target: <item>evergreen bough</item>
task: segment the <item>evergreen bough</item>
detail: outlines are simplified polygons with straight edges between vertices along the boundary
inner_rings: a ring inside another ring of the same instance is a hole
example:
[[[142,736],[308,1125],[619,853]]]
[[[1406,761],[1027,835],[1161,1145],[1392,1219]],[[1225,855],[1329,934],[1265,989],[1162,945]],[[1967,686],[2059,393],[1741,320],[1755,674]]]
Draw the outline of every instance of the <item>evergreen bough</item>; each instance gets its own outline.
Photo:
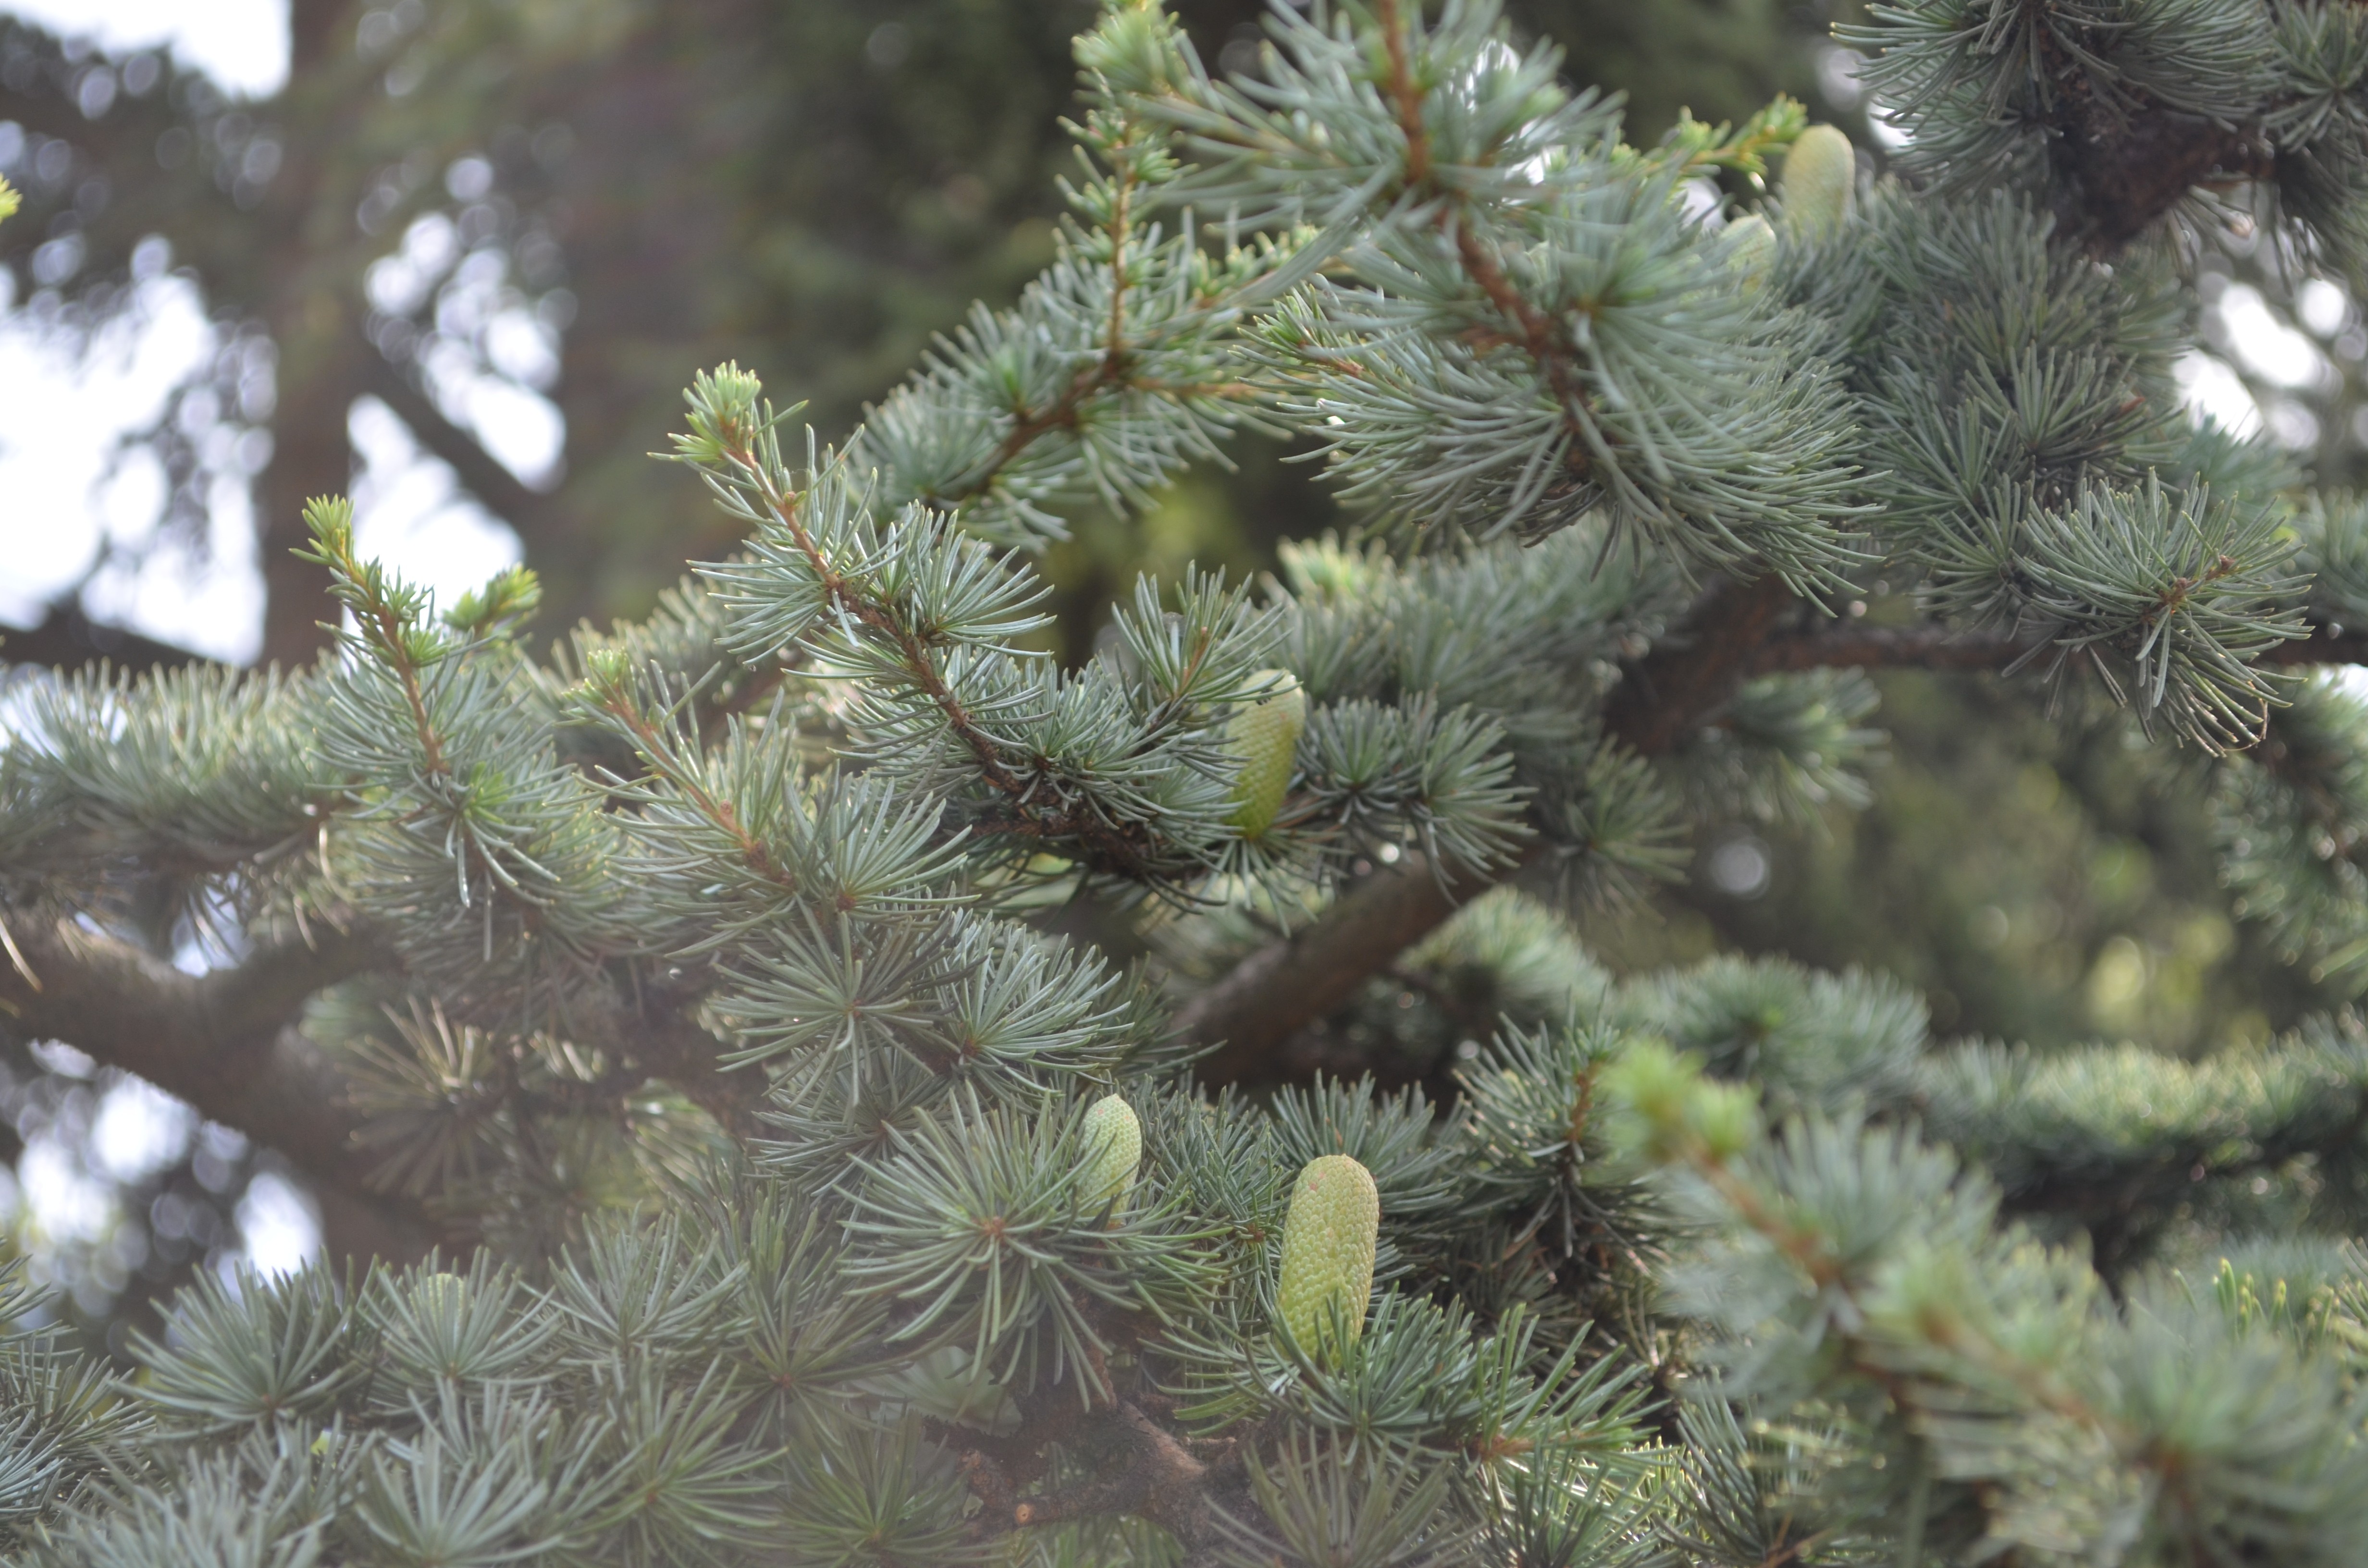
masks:
[[[2368,1526],[2367,1028],[2349,1014],[2200,1060],[1931,1040],[1920,1001],[1881,977],[1738,960],[1615,982],[1576,948],[1554,901],[1620,899],[1682,867],[1694,818],[1851,806],[1879,750],[1867,665],[2030,669],[2055,701],[2114,700],[2216,773],[2226,870],[2248,914],[2327,973],[2368,972],[2368,710],[2303,665],[2350,661],[2368,598],[2368,511],[2180,410],[2169,366],[2187,340],[2186,247],[2242,205],[2292,262],[2358,280],[2368,268],[2368,12],[2288,0],[1906,0],[1854,35],[1907,147],[1885,179],[1793,105],[1639,149],[1481,3],[1278,10],[1255,74],[1213,79],[1156,6],[1121,0],[1082,40],[1081,166],[1060,259],[1011,311],[984,310],[836,448],[732,365],[697,378],[674,453],[748,531],[641,624],[576,631],[541,659],[520,638],[538,590],[518,571],[447,608],[358,554],[342,501],[308,519],[347,619],[318,667],[28,679],[0,773],[1,1026],[142,1072],[290,1154],[316,1179],[359,1255],[274,1279],[238,1272],[188,1290],[121,1373],[79,1359],[11,1272],[0,1312],[0,1548],[26,1563],[1641,1564],[2357,1562]],[[1279,583],[1145,582],[1076,670],[1035,652],[1045,592],[1027,559],[1081,502],[1136,505],[1248,425],[1304,436],[1374,533],[1295,546]],[[1294,1071],[1282,1043],[1385,970],[1405,994],[1357,1051],[1404,1087]],[[1129,969],[1054,929],[1081,908],[1154,960]],[[1856,615],[1876,579],[1910,584],[1920,620],[1869,628]],[[224,961],[185,974],[155,947],[195,928]]]

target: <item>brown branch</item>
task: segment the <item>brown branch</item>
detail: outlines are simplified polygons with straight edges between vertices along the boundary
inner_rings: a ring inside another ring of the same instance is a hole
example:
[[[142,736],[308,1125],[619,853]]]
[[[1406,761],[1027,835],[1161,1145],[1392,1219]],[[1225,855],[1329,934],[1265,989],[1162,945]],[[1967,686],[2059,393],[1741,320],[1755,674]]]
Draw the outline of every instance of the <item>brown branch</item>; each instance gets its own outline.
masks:
[[[2275,172],[2276,144],[2259,123],[2234,127],[2162,104],[2122,83],[2100,82],[2060,39],[2046,31],[2039,35],[2042,68],[2056,79],[2047,122],[2046,153],[2055,187],[2051,207],[2060,234],[2084,242],[2091,254],[2109,256],[2143,233],[2197,188],[2269,178]]]
[[[1106,231],[1110,245],[1111,292],[1103,352],[1095,364],[1081,368],[1053,403],[1041,411],[1015,410],[1013,425],[982,470],[969,476],[961,491],[932,494],[927,498],[952,509],[988,492],[1005,470],[1040,438],[1057,429],[1075,429],[1087,399],[1106,388],[1128,382],[1127,370],[1136,357],[1125,335],[1125,309],[1128,294],[1126,240],[1132,230],[1132,204],[1136,179],[1133,164],[1121,161],[1112,164],[1115,196]]]
[[[726,1135],[744,1143],[760,1132],[757,1116],[768,1082],[757,1070],[726,1070],[717,1060],[723,1045],[694,1017],[698,999],[689,993],[645,985],[640,1008],[620,1007],[614,1018],[601,1019],[615,1048],[671,1085],[714,1119]]]
[[[1674,1162],[1687,1165],[1725,1203],[1742,1223],[1770,1242],[1824,1293],[1860,1308],[1863,1284],[1834,1253],[1828,1235],[1791,1219],[1736,1172],[1734,1166],[1698,1140]],[[2130,1435],[2126,1424],[2087,1402],[2047,1365],[2032,1360],[1966,1320],[1934,1314],[1923,1326],[1930,1342],[1981,1363],[1986,1370],[2004,1377],[2046,1409],[2125,1443]],[[1837,1335],[1844,1362],[1882,1387],[1903,1415],[1930,1409],[1930,1402],[1918,1396],[1917,1377],[1901,1369],[1895,1358],[1880,1353],[1860,1329],[1845,1328]]]
[[[1728,699],[1751,671],[1751,661],[1767,642],[1779,618],[1794,601],[1782,583],[1771,577],[1747,584],[1717,581],[1702,594],[1681,624],[1629,668],[1603,710],[1606,733],[1645,756],[1664,756],[1677,749],[1702,720]]]
[[[1942,627],[1924,626],[1896,628],[1854,626],[1773,638],[1756,650],[1748,664],[1753,676],[1836,667],[1912,667],[1955,670],[2001,670],[2044,646],[2044,641],[1991,633],[1958,633]]]
[[[1451,867],[1443,886],[1426,860],[1417,857],[1355,885],[1310,926],[1253,952],[1180,1010],[1176,1024],[1185,1039],[1222,1043],[1200,1066],[1205,1082],[1275,1083],[1285,1069],[1281,1048],[1293,1035],[1337,1007],[1466,902],[1519,867],[1493,875]],[[1614,737],[1646,756],[1670,752],[1747,677],[1752,657],[1792,597],[1773,578],[1743,585],[1721,582],[1705,592],[1683,624],[1632,667],[1605,710],[1606,730]]]
[[[1747,665],[1751,676],[1832,667],[1914,667],[1943,670],[2001,671],[2047,648],[2045,638],[2021,638],[2000,633],[1959,632],[1939,625],[1896,628],[1845,626],[1837,629],[1772,637],[1753,653]],[[2368,663],[2368,633],[2318,627],[2307,637],[2280,642],[2263,653],[2258,663],[2279,666]]]
[[[1593,403],[1575,358],[1568,348],[1568,335],[1552,317],[1527,301],[1502,270],[1482,239],[1442,207],[1440,222],[1442,230],[1452,230],[1461,266],[1497,310],[1519,327],[1522,349],[1544,375],[1559,406],[1564,431],[1574,439],[1564,462],[1574,472],[1583,472],[1592,461],[1588,447],[1589,429],[1581,415]]]
[[[607,691],[601,707],[630,730],[645,767],[673,785],[704,816],[732,838],[745,865],[758,876],[789,892],[796,892],[796,880],[778,865],[767,846],[743,824],[731,802],[717,798],[695,772],[676,766],[667,739],[620,687]]]
[[[1423,95],[1418,85],[1414,82],[1406,47],[1406,25],[1395,0],[1379,0],[1375,12],[1384,38],[1390,70],[1390,92],[1401,131],[1406,142],[1406,185],[1415,186],[1428,183],[1430,173],[1430,155],[1428,131],[1422,115]]]
[[[0,911],[37,988],[12,964],[0,966],[0,1028],[27,1040],[56,1040],[183,1098],[206,1117],[279,1152],[316,1185],[347,1244],[396,1260],[417,1256],[439,1238],[423,1210],[370,1188],[368,1158],[354,1142],[359,1120],[347,1101],[344,1074],[329,1055],[294,1026],[313,993],[379,965],[385,955],[369,940],[315,924],[312,944],[291,943],[260,950],[238,965],[195,977],[142,950],[51,911]]]
[[[1122,1462],[1071,1487],[1024,1498],[1018,1494],[1005,1463],[974,1441],[959,1461],[960,1473],[984,1506],[973,1528],[982,1538],[1085,1517],[1136,1515],[1161,1525],[1190,1548],[1208,1534],[1209,1505],[1205,1486],[1211,1467],[1193,1456],[1178,1438],[1132,1402],[1124,1402],[1092,1423],[1093,1453],[1124,1455]]]
[[[1441,187],[1433,224],[1454,245],[1460,265],[1497,312],[1517,329],[1520,347],[1544,375],[1561,410],[1564,428],[1574,439],[1566,465],[1579,472],[1588,467],[1588,429],[1581,416],[1592,403],[1567,334],[1553,316],[1526,299],[1506,275],[1487,244],[1464,220],[1460,193]],[[1389,93],[1406,147],[1405,187],[1412,189],[1432,185],[1432,151],[1423,114],[1424,91],[1413,77],[1403,21],[1395,0],[1381,0],[1376,14],[1384,36],[1390,72]]]
[[[2264,654],[2260,662],[2279,665],[2368,664],[2368,633],[2319,625],[2307,637],[2279,642]]]
[[[378,593],[366,603],[351,601],[352,611],[366,631],[387,667],[397,676],[410,710],[416,736],[422,747],[424,770],[432,776],[450,777],[451,769],[444,753],[443,740],[427,710],[419,664],[405,635],[406,620],[394,603]],[[340,535],[324,535],[318,548],[308,556],[328,565],[349,585],[362,585],[371,582],[363,563],[353,553],[353,536],[349,527]]]
[[[51,604],[40,624],[27,631],[0,626],[0,662],[74,669],[104,659],[119,668],[138,672],[210,662],[203,656],[123,629],[95,622],[74,603]]]
[[[1976,671],[2000,671],[2044,645],[2041,641],[1930,627],[1885,628],[1853,626],[1795,633],[1774,630],[1795,601],[1775,578],[1747,584],[1717,583],[1703,594],[1681,625],[1629,668],[1604,711],[1606,732],[1643,756],[1658,757],[1678,749],[1748,677],[1828,667],[1912,667]],[[1292,1036],[1338,1007],[1468,900],[1520,868],[1487,876],[1458,871],[1445,890],[1419,858],[1360,881],[1309,926],[1254,951],[1181,1008],[1175,1021],[1185,1039],[1223,1044],[1201,1062],[1201,1077],[1212,1083],[1276,1083],[1290,1071],[1281,1048]],[[2368,662],[2368,633],[2318,629],[2310,637],[2276,644],[2260,661],[2274,665]]]
[[[1412,856],[1396,866],[1376,872],[1350,888],[1315,922],[1255,951],[1183,1006],[1175,1022],[1186,1039],[1223,1043],[1199,1064],[1200,1076],[1209,1084],[1269,1084],[1281,1077],[1281,1047],[1292,1035],[1349,1000],[1358,988],[1494,881],[1490,876],[1452,872],[1443,881],[1421,856]]]

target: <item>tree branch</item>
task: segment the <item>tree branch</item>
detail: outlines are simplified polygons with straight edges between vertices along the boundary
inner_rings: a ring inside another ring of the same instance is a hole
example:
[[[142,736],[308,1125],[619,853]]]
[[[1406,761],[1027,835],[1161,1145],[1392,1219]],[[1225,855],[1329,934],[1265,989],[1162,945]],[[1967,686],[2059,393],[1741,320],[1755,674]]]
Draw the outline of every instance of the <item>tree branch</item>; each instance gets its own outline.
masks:
[[[0,628],[0,664],[21,664],[74,669],[105,659],[119,668],[138,672],[207,662],[202,655],[134,632],[92,620],[75,603],[51,604],[41,623],[28,630]]]
[[[1186,1039],[1223,1044],[1200,1064],[1201,1077],[1212,1084],[1274,1082],[1284,1069],[1280,1049],[1292,1035],[1337,1007],[1470,899],[1520,867],[1493,875],[1451,867],[1443,881],[1419,856],[1356,884],[1310,926],[1251,953],[1181,1009],[1176,1023]],[[1664,755],[1674,748],[1747,677],[1751,659],[1793,597],[1771,577],[1748,584],[1717,582],[1703,594],[1683,623],[1631,668],[1605,711],[1606,732],[1645,756]]]
[[[1830,667],[1913,667],[1952,670],[2003,670],[2048,646],[2045,638],[2020,638],[1999,633],[1966,633],[1938,626],[1888,628],[1852,626],[1771,638],[1754,652],[1747,665],[1753,676]],[[2368,633],[2331,630],[2322,625],[2306,637],[2277,643],[2261,657],[2260,664],[2281,666],[2368,663]]]
[[[2263,657],[2261,663],[2279,665],[2368,664],[2368,634],[2318,625],[2308,637],[2277,643]]]
[[[1704,592],[1680,626],[1629,668],[1604,711],[1606,732],[1646,757],[1673,752],[1748,679],[1763,675],[1833,667],[2002,670],[2044,646],[2044,640],[1954,631],[1943,627],[1879,628],[1845,623],[1827,630],[1781,633],[1774,629],[1795,601],[1775,578],[1747,584],[1719,582]],[[1201,1076],[1211,1084],[1277,1082],[1289,1070],[1281,1048],[1295,1034],[1338,1006],[1468,900],[1520,868],[1487,876],[1455,871],[1445,890],[1419,858],[1360,881],[1309,926],[1250,953],[1178,1011],[1177,1027],[1190,1040],[1223,1043],[1201,1063]],[[2368,633],[2318,628],[2309,638],[2277,644],[2262,662],[2281,665],[2368,662]]]
[[[1649,757],[1670,754],[1754,672],[1751,663],[1770,640],[1775,622],[1795,601],[1782,583],[1770,576],[1749,583],[1717,581],[1703,592],[1681,623],[1629,668],[1604,708],[1604,730],[1639,754]]]
[[[1222,1043],[1200,1066],[1200,1076],[1211,1084],[1276,1082],[1284,1069],[1281,1048],[1292,1035],[1347,1001],[1360,986],[1499,878],[1451,867],[1443,879],[1419,856],[1356,884],[1310,926],[1251,953],[1181,1009],[1176,1023],[1186,1039]],[[1606,709],[1606,730],[1645,756],[1667,753],[1741,682],[1748,660],[1791,597],[1780,583],[1769,578],[1751,585],[1717,584],[1704,594],[1682,629],[1667,637],[1631,670]]]
[[[1123,1401],[1091,1422],[1093,1443],[1087,1451],[1124,1460],[1076,1485],[1044,1494],[1019,1498],[1006,1466],[983,1443],[972,1442],[958,1462],[966,1483],[984,1506],[973,1528],[982,1539],[1083,1517],[1136,1515],[1162,1525],[1189,1548],[1198,1544],[1209,1534],[1209,1503],[1204,1489],[1212,1470],[1134,1403]],[[1041,1473],[1042,1437],[1029,1443],[1030,1473]]]
[[[1353,885],[1315,922],[1249,954],[1223,977],[1190,999],[1176,1017],[1177,1027],[1190,1040],[1224,1043],[1199,1064],[1199,1075],[1207,1083],[1258,1085],[1278,1082],[1283,1066],[1281,1046],[1299,1030],[1348,1001],[1360,985],[1495,881],[1494,877],[1452,869],[1443,880],[1421,856],[1413,856]]]
[[[2101,82],[2055,37],[2043,32],[2039,52],[2044,67],[2057,78],[2056,106],[2045,116],[2051,131],[2046,153],[2055,188],[2051,208],[2062,235],[2083,241],[2092,255],[2108,257],[2150,229],[2194,189],[2271,177],[2276,165],[2276,144],[2260,123],[2234,127],[2152,101],[2133,108],[2124,95]]]
[[[440,1237],[420,1209],[371,1189],[366,1178],[370,1162],[353,1140],[359,1121],[347,1101],[343,1074],[327,1053],[293,1026],[307,997],[381,962],[382,951],[363,938],[316,926],[313,944],[291,943],[260,950],[238,965],[197,977],[115,937],[84,928],[73,916],[17,910],[7,924],[15,961],[0,961],[0,1026],[27,1039],[59,1040],[183,1098],[207,1117],[279,1152],[321,1189],[349,1249],[400,1260],[420,1256]]]

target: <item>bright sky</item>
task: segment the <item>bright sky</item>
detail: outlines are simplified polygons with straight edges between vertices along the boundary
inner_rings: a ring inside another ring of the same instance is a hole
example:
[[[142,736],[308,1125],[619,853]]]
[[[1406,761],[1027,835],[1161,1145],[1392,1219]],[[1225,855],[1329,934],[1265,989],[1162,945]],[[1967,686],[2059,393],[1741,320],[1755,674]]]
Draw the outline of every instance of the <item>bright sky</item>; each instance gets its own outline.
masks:
[[[248,96],[275,92],[287,77],[289,46],[286,0],[5,0],[0,9],[63,34],[86,37],[112,54],[169,43],[177,63],[205,71],[227,89]]]
[[[165,491],[159,465],[118,445],[120,436],[154,420],[171,386],[221,346],[196,290],[161,268],[140,286],[137,305],[80,361],[0,313],[0,620],[31,625],[48,604],[88,574],[105,540],[133,546],[154,532]],[[406,430],[382,405],[367,399],[355,408],[351,432],[362,468],[354,486],[360,546],[434,589],[445,602],[518,559],[516,537],[460,492],[449,468],[421,454]],[[221,658],[249,659],[259,642],[262,595],[248,485],[233,476],[214,483],[211,536],[199,550],[149,551],[139,571],[100,576],[85,595],[93,615]],[[110,54],[169,45],[176,58],[243,94],[270,94],[285,80],[288,51],[285,0],[0,0],[0,10],[92,40]],[[480,376],[459,385],[459,399],[495,452],[528,476],[555,459],[561,437],[552,405],[499,378]],[[268,448],[229,456],[257,462]],[[0,312],[17,302],[0,288]]]
[[[159,276],[142,285],[139,303],[86,364],[72,365],[0,316],[0,619],[32,620],[50,594],[85,573],[103,528],[130,539],[153,527],[163,487],[154,465],[124,464],[108,472],[114,435],[154,416],[165,388],[211,346],[212,333],[188,284]],[[112,1226],[112,1180],[132,1179],[178,1159],[200,1130],[188,1108],[136,1079],[112,1088],[102,1100],[86,1142],[36,1133],[13,1176],[0,1168],[0,1225],[14,1219],[34,1241],[97,1243]],[[269,94],[286,78],[288,49],[285,0],[0,0],[0,9],[64,32],[84,34],[112,54],[169,42],[179,63],[204,70],[235,93]],[[262,598],[244,495],[219,495],[213,560],[161,562],[139,582],[117,585],[107,608],[118,618],[210,653],[246,656],[257,638]],[[307,1198],[276,1176],[252,1182],[236,1208],[245,1258],[269,1273],[291,1269],[319,1251],[319,1223]]]

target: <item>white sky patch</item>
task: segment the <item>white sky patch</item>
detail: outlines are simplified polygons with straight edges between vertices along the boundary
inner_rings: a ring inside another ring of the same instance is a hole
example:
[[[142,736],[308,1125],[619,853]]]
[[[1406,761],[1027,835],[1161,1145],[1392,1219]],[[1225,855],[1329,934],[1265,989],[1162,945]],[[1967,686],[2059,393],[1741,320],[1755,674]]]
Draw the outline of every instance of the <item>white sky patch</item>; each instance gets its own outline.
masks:
[[[72,1150],[52,1136],[38,1135],[29,1140],[17,1163],[17,1171],[31,1226],[42,1239],[53,1242],[96,1241],[105,1236],[117,1219],[112,1187],[84,1171]]]
[[[547,399],[502,377],[480,373],[474,356],[450,339],[439,337],[430,343],[423,362],[435,401],[447,418],[472,433],[485,451],[526,484],[540,490],[550,488],[559,478],[564,442],[564,420],[556,406]]]
[[[1815,61],[1820,88],[1827,99],[1838,108],[1848,108],[1857,106],[1866,95],[1860,74],[1867,58],[1856,50],[1830,43],[1819,50]]]
[[[171,389],[219,347],[197,289],[184,279],[156,277],[142,284],[137,308],[101,333],[97,351],[83,362],[28,328],[21,315],[0,314],[0,621],[28,626],[89,573],[105,540],[139,547],[153,536],[165,501],[162,469],[136,454],[107,470],[118,437],[156,419]],[[214,657],[244,663],[259,650],[264,597],[250,489],[234,476],[221,476],[210,491],[211,528],[202,549],[151,548],[134,569],[106,574],[91,584],[85,602],[92,615]],[[516,537],[458,490],[446,466],[425,457],[390,411],[368,400],[355,408],[357,447],[365,467],[355,498],[363,547],[450,598],[519,558]],[[163,45],[233,92],[266,97],[285,84],[288,52],[286,0],[0,0],[0,10],[117,53]],[[433,380],[439,403],[484,440],[492,455],[532,484],[557,478],[564,427],[554,404],[517,384],[455,367]],[[490,343],[499,369],[532,384],[548,384],[557,369],[552,344],[527,325],[495,319]]]
[[[204,71],[229,92],[259,97],[276,93],[285,82],[289,67],[290,45],[287,0],[0,0],[0,9],[63,36],[88,38],[112,55],[166,45],[181,66]]]
[[[267,1171],[254,1176],[236,1207],[235,1219],[243,1243],[243,1260],[268,1278],[294,1272],[322,1254],[321,1226],[317,1210],[306,1195],[281,1176]]]
[[[2226,326],[2236,353],[2255,374],[2280,386],[2301,388],[2320,384],[2333,373],[2328,360],[2309,336],[2280,321],[2256,289],[2242,283],[2227,286],[2214,304]]]
[[[347,426],[363,468],[354,485],[357,549],[387,562],[410,580],[429,586],[443,608],[522,557],[516,533],[462,491],[448,465],[423,453],[406,425],[379,400],[366,397],[356,403]]]
[[[233,481],[218,478],[210,485],[208,540],[202,551],[176,545],[146,552],[131,570],[103,572],[87,595],[88,610],[99,621],[131,626],[165,642],[232,663],[250,662],[259,651],[265,599],[249,488]]]
[[[1868,126],[1872,134],[1886,152],[1896,153],[1906,146],[1910,139],[1909,131],[1887,119],[1882,106],[1878,103],[1868,115]]]
[[[1677,193],[1680,204],[1689,218],[1697,222],[1712,222],[1716,226],[1725,226],[1722,212],[1723,199],[1717,184],[1707,178],[1698,178],[1687,181],[1679,186]]]
[[[2295,295],[2297,314],[2308,329],[2322,337],[2334,337],[2352,318],[2349,296],[2341,287],[2323,278],[2313,278],[2305,283]]]
[[[175,1164],[186,1153],[199,1123],[195,1111],[186,1104],[141,1079],[125,1078],[111,1086],[101,1103],[92,1128],[93,1153],[102,1174],[125,1183],[140,1181]]]
[[[2196,414],[2209,416],[2238,436],[2251,436],[2260,430],[2263,422],[2258,403],[2234,368],[2219,357],[2201,349],[2190,349],[2174,363],[2173,373],[2181,390],[2182,402]]]
[[[92,1057],[62,1041],[41,1040],[33,1042],[29,1050],[37,1063],[46,1071],[65,1076],[78,1078],[89,1078],[97,1072],[97,1062]]]
[[[164,500],[162,475],[153,461],[133,460],[109,475],[109,457],[121,435],[156,421],[171,388],[214,353],[218,339],[191,283],[165,276],[141,283],[131,307],[96,334],[89,354],[77,357],[69,343],[31,329],[21,316],[0,318],[0,493],[9,497],[4,524],[8,547],[0,563],[0,618],[26,625],[39,619],[44,605],[88,572],[105,535],[132,544],[152,533]]]
[[[408,314],[425,302],[433,288],[459,256],[458,229],[447,214],[437,212],[420,216],[408,226],[397,249],[373,263],[365,273],[365,290],[373,305],[390,315]]]

